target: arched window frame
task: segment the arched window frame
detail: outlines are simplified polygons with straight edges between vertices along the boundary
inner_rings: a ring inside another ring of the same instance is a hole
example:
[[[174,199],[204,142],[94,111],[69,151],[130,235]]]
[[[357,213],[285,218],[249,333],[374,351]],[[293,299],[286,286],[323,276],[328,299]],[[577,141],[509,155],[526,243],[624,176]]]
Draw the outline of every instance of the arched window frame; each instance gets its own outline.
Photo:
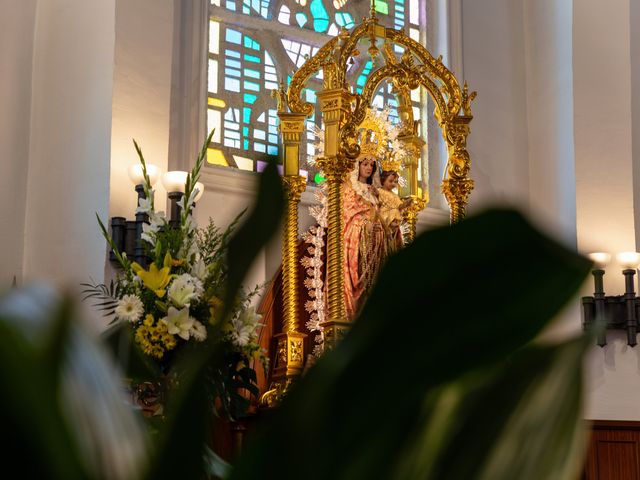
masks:
[[[178,2],[174,14],[174,33],[169,153],[169,169],[188,170],[196,157],[207,130],[207,95],[208,33],[209,20],[212,14],[220,16],[221,11],[210,5],[210,0],[192,0],[188,2]],[[423,8],[420,14],[422,20],[427,19],[427,28],[420,28],[420,38],[434,55],[442,55],[444,61],[459,79],[463,80],[462,29],[462,0],[423,0]],[[446,162],[447,155],[446,148],[432,114],[433,106],[425,101],[421,117],[426,119],[429,177],[430,203],[421,216],[421,223],[432,224],[444,222],[447,206],[440,194],[440,183]],[[202,179],[207,189],[252,193],[255,185],[256,173],[208,164],[203,173]],[[225,15],[223,21],[231,25],[241,22],[259,27],[266,23],[290,35],[293,28],[277,23],[237,13]],[[309,30],[295,29],[300,40],[322,45],[328,37]],[[303,203],[311,203],[313,194],[309,190],[303,198]]]

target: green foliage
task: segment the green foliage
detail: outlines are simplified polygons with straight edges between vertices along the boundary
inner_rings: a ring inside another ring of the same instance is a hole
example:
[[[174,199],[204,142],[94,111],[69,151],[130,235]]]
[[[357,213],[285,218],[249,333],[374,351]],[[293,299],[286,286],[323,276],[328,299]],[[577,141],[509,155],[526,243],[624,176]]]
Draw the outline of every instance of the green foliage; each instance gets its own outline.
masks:
[[[388,262],[359,320],[338,347],[324,356],[294,387],[278,410],[273,412],[230,472],[230,479],[277,478],[336,479],[443,479],[522,480],[549,478],[574,480],[582,460],[581,360],[589,338],[544,347],[531,342],[575,292],[590,267],[587,261],[544,237],[514,212],[492,211],[450,227],[426,233]],[[227,389],[206,380],[212,368],[227,372],[216,377],[235,388],[253,382],[252,373],[226,354],[221,339],[225,322],[216,323],[207,339],[176,359],[174,367],[181,381],[168,400],[166,414],[150,452],[144,432],[118,394],[118,381],[98,347],[79,331],[69,301],[44,301],[35,294],[0,302],[0,419],[12,441],[3,456],[6,468],[17,468],[23,476],[38,478],[196,478],[227,475],[230,467],[205,447],[211,404],[211,389]],[[259,249],[277,230],[283,204],[279,178],[273,164],[262,177],[257,206],[233,237],[212,227],[197,241],[216,266],[219,245],[229,245],[223,292],[228,313],[241,298],[240,285]],[[112,324],[110,341],[142,375],[149,375],[148,355],[135,355],[130,325]],[[224,413],[236,416],[241,400],[227,397]],[[94,286],[100,301],[113,290]]]
[[[179,478],[200,478],[196,471],[202,473],[206,465],[211,465],[211,458],[208,454],[200,433],[209,424],[207,420],[211,405],[202,401],[202,395],[206,393],[207,377],[212,365],[225,370],[225,361],[224,348],[215,340],[221,336],[214,333],[208,337],[201,347],[192,349],[190,354],[182,357],[175,368],[186,373],[181,377],[180,388],[170,400],[168,417],[170,421],[162,436],[163,440],[152,462],[153,468],[149,477],[155,479],[175,479],[181,463],[195,459],[205,459],[204,463],[198,462],[196,470],[190,470],[195,476],[187,476],[187,472],[179,471]],[[282,198],[282,191],[280,181],[275,164],[269,163],[262,175],[259,188],[258,199],[265,200],[256,202],[247,222],[238,228],[237,232],[229,241],[229,251],[228,272],[229,278],[243,279],[251,263],[250,261],[236,261],[238,253],[232,256],[230,252],[239,252],[246,245],[265,245],[276,232],[282,213],[282,201],[272,202],[271,198]],[[232,283],[230,280],[227,284],[226,298],[237,299],[241,286],[241,281]],[[261,219],[259,223],[264,228],[252,229],[255,219]],[[230,403],[227,407],[231,413],[238,408]],[[259,252],[252,250],[246,253],[253,258]],[[246,239],[250,231],[254,237],[251,242]],[[219,322],[216,327],[221,329],[225,323]],[[243,381],[242,377],[234,380]],[[213,462],[219,467],[219,463]]]
[[[63,297],[40,285],[11,291],[0,300],[0,420],[7,438],[2,453],[3,467],[7,472],[17,472],[21,478],[77,479],[88,478],[139,478],[146,467],[147,447],[145,433],[134,413],[121,399],[122,381],[114,369],[106,352],[79,320],[71,298]]]
[[[269,162],[261,176],[261,180],[255,205],[246,222],[241,225],[229,246],[228,255],[229,269],[227,286],[228,290],[224,299],[225,317],[231,312],[230,308],[237,292],[257,255],[266,244],[266,240],[271,238],[279,228],[281,214],[284,210],[284,196],[282,190],[281,181],[275,163]]]
[[[305,377],[300,380],[236,464],[231,479],[254,479],[259,467],[268,469],[264,476],[276,475],[272,460],[287,451],[287,461],[277,463],[278,478],[326,479],[413,478],[457,480],[475,478],[499,479],[542,478],[551,470],[560,478],[574,479],[580,460],[580,372],[584,342],[548,347],[534,347],[529,344],[573,295],[588,272],[589,262],[538,233],[517,214],[506,211],[491,211],[454,226],[427,232],[387,263],[359,319],[338,347],[321,358]]]

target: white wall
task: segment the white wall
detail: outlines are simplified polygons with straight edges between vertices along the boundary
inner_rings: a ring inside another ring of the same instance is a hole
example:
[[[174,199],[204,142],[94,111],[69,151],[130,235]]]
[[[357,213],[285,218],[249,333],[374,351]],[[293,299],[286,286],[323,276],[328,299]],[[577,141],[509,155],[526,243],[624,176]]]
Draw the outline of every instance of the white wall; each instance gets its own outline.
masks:
[[[633,182],[634,172],[633,151],[631,36],[630,0],[616,1],[616,9],[595,0],[582,0],[574,3],[574,27],[573,31],[574,51],[573,65],[574,73],[575,130],[577,199],[577,227],[579,248],[585,252],[599,250],[614,252],[637,249],[634,205],[636,201]],[[640,349],[627,347],[624,333],[608,332],[608,345],[602,349],[594,347],[588,358],[588,390],[586,418],[640,420]],[[624,287],[620,267],[613,263],[605,276],[605,289],[610,295],[623,293]]]
[[[572,27],[572,2],[551,0],[524,0],[525,52],[526,78],[529,179],[529,213],[540,226],[570,247],[576,247],[576,209],[573,125]]]
[[[528,207],[528,142],[525,83],[524,35],[522,1],[506,0],[464,0],[462,4],[463,20],[463,52],[464,74],[471,90],[475,90],[479,93],[472,105],[474,119],[471,123],[471,133],[468,139],[468,148],[471,158],[471,176],[475,182],[475,187],[471,194],[469,211],[473,212],[490,205],[509,204],[524,208]]]
[[[105,245],[96,226],[95,213],[106,217],[108,208],[110,139],[115,0],[49,0],[38,2],[37,8],[33,59],[30,146],[26,201],[24,256],[24,279],[44,279],[59,285],[75,285],[91,276],[96,279],[103,278]]]
[[[27,176],[29,155],[29,134],[31,103],[31,86],[34,32],[37,0],[26,0],[19,2],[12,0],[0,0],[0,45],[12,48],[0,48],[0,129],[0,190],[2,197],[0,204],[0,281],[0,292],[11,285],[14,275],[18,282],[22,282],[23,252]]]
[[[140,146],[147,162],[159,166],[163,172],[167,172],[168,158],[169,124],[173,35],[173,0],[117,0],[115,26],[116,39],[115,48],[112,114],[110,216],[123,216],[132,220],[138,197],[127,175],[127,167],[139,162],[132,140],[135,139]],[[166,194],[159,180],[155,198],[157,210],[165,210]]]
[[[635,238],[631,122],[631,85],[629,0],[619,0],[614,8],[597,0],[582,0],[574,2],[573,59],[574,78],[576,179],[577,185],[577,222],[578,246],[583,251],[601,251],[618,252],[626,250],[635,250]],[[605,281],[607,287],[621,288],[623,282],[609,283],[615,276],[609,276]]]

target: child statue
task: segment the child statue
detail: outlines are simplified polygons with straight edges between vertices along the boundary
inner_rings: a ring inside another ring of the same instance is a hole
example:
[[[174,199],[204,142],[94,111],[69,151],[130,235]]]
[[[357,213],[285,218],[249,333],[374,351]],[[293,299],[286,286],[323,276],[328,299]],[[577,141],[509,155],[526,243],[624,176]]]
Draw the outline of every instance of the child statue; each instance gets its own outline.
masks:
[[[379,212],[382,223],[385,228],[388,248],[388,253],[393,253],[400,249],[404,243],[400,226],[402,219],[402,210],[409,206],[411,199],[403,200],[393,191],[397,188],[399,176],[397,172],[392,170],[386,170],[381,173],[380,179],[382,187],[378,189],[379,208]]]

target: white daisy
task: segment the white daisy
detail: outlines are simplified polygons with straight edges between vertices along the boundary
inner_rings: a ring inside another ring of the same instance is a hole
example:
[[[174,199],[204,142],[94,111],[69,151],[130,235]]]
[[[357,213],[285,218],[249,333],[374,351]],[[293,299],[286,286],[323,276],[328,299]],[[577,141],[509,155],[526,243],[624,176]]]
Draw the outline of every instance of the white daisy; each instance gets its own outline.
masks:
[[[126,321],[135,322],[142,316],[144,309],[143,305],[140,299],[135,295],[128,294],[123,296],[123,298],[119,300],[118,304],[115,310],[115,316],[120,319]]]
[[[196,320],[193,324],[190,331],[191,336],[197,341],[204,341],[207,337],[207,332],[206,328],[203,324]]]

